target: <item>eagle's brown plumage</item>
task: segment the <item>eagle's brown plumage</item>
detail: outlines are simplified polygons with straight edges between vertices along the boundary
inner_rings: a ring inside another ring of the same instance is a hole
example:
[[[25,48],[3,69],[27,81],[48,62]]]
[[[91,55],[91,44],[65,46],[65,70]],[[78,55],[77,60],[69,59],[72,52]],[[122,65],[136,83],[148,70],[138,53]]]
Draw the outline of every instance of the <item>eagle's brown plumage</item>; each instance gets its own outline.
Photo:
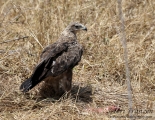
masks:
[[[52,86],[55,92],[55,93],[59,93],[59,86],[61,85],[64,91],[70,91],[71,87],[72,79],[72,70],[74,66],[76,66],[81,59],[82,53],[83,53],[82,46],[78,43],[77,39],[76,34],[79,30],[87,30],[87,28],[83,25],[77,22],[73,22],[75,23],[70,23],[66,28],[61,34],[58,40],[54,43],[46,47],[43,51],[40,57],[40,62],[36,67],[33,73],[30,78],[25,81],[21,84],[20,88],[23,92],[27,92],[39,83],[44,80],[45,82],[44,86],[45,85],[48,86],[48,85]]]

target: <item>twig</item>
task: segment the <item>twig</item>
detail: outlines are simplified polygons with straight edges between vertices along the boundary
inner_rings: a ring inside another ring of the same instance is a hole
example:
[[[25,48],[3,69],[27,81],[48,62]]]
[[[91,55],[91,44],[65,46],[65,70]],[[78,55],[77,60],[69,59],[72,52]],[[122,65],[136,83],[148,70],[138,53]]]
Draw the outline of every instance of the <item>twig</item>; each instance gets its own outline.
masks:
[[[24,39],[30,37],[28,36],[23,36],[25,37],[20,37],[15,39],[3,41],[4,42],[0,42],[0,44],[5,43],[11,42],[14,41],[23,39],[24,41]]]
[[[128,62],[128,57],[127,44],[125,32],[125,27],[123,15],[122,10],[122,4],[121,6],[122,0],[118,0],[118,4],[119,16],[121,24],[120,26],[121,30],[121,37],[120,35],[122,43],[124,51],[124,59],[125,63],[126,75],[127,86],[128,92],[128,104],[129,112],[132,108],[132,94],[131,87],[130,78],[130,74]],[[130,111],[129,114],[130,119],[132,119],[132,114]]]

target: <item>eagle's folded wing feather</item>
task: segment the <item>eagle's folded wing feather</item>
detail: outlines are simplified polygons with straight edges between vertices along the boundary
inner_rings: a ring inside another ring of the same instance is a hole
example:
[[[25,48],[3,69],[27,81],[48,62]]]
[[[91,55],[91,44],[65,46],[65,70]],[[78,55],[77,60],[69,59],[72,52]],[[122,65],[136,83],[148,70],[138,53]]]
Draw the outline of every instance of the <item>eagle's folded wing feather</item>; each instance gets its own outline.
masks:
[[[70,46],[72,47],[68,47],[67,52],[63,52],[63,54],[61,56],[57,57],[54,63],[51,68],[51,70],[52,76],[56,76],[62,73],[68,69],[71,69],[78,64],[78,63],[81,59],[81,58],[83,51],[82,46],[79,44],[75,44],[75,45]]]
[[[33,73],[29,79],[28,78],[25,82],[24,81],[20,87],[21,90],[25,92],[32,88],[44,79],[51,66],[53,61],[65,51],[67,50],[68,46],[69,45],[65,42],[63,43],[55,43],[45,48],[41,55],[41,62],[38,64],[33,72]]]

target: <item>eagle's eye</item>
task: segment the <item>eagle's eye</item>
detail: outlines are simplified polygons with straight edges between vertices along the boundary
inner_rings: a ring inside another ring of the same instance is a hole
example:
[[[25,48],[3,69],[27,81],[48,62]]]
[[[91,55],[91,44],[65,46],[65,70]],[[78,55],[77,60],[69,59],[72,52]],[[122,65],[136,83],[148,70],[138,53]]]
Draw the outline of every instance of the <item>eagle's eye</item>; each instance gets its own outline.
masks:
[[[75,28],[78,29],[81,27],[79,25],[75,25]]]

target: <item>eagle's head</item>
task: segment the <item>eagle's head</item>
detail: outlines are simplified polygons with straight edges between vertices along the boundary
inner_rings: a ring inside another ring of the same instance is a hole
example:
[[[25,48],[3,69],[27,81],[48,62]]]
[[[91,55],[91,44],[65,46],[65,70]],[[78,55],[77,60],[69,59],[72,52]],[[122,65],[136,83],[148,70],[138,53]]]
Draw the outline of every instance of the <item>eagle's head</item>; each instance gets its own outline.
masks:
[[[82,24],[78,22],[72,22],[68,25],[67,29],[71,32],[75,33],[75,35],[78,31],[83,30],[87,31],[87,28]]]
[[[61,34],[58,41],[63,41],[74,40],[78,39],[76,37],[76,33],[81,30],[87,31],[87,28],[82,24],[78,22],[71,22],[65,29]]]

